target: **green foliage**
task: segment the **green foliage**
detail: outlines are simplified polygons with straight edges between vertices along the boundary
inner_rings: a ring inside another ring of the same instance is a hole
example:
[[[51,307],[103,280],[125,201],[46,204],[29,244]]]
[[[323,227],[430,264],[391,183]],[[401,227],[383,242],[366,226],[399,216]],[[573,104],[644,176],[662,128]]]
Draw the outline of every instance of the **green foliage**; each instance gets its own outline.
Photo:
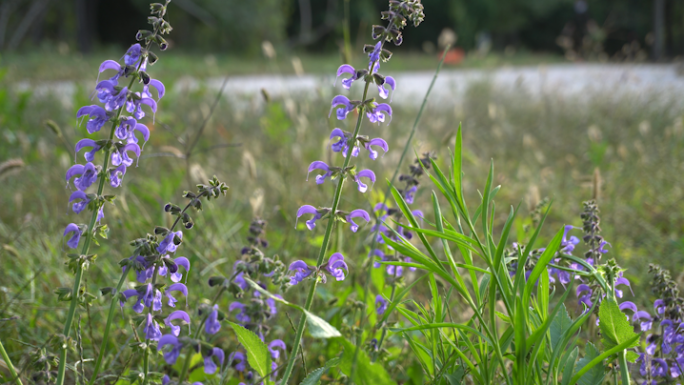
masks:
[[[637,336],[625,315],[619,308],[618,304],[612,299],[606,299],[600,304],[599,311],[600,327],[603,345],[606,350],[610,349],[627,341],[633,339]],[[636,343],[628,347],[638,346],[637,341]]]
[[[603,364],[601,363],[596,365],[579,378],[578,384],[582,385],[600,385],[603,381],[605,374]],[[588,365],[590,362],[598,357],[599,353],[595,346],[591,343],[587,343],[584,357],[577,362],[577,372],[578,372]]]
[[[357,368],[353,381],[359,385],[394,385],[396,384],[381,364],[371,362],[370,357],[362,350],[358,350]],[[339,338],[335,340],[342,346],[343,350],[339,366],[342,372],[347,375],[350,375],[355,348],[354,344],[343,338]]]
[[[257,335],[241,326],[232,322],[228,321],[228,323],[235,332],[240,343],[243,346],[247,353],[247,359],[249,364],[261,377],[265,377],[271,370],[270,365],[271,357],[267,346]]]
[[[324,366],[312,371],[299,385],[316,385],[320,384],[320,380],[323,375],[331,368],[338,366],[340,362],[340,358],[335,358],[326,362]]]

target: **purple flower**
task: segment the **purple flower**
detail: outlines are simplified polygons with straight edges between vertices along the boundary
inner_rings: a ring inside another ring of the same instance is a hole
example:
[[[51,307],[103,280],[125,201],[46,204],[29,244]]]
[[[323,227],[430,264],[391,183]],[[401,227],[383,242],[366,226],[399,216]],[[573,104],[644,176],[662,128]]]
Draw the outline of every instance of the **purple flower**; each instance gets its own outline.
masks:
[[[180,283],[174,283],[169,286],[165,291],[165,295],[167,296],[168,300],[168,306],[173,307],[175,307],[175,302],[176,304],[177,300],[171,293],[171,292],[176,291],[181,292],[186,298],[186,303],[187,301],[188,290],[187,288],[184,284]]]
[[[129,48],[124,56],[124,63],[127,65],[133,65],[139,60],[141,52],[141,48],[140,44],[136,43]]]
[[[663,314],[666,308],[666,306],[663,300],[662,299],[658,299],[654,301],[654,308],[655,308],[657,313],[659,314]]]
[[[340,253],[334,253],[330,258],[326,266],[327,271],[334,277],[335,277],[337,281],[341,281],[345,279],[345,270],[348,271],[348,267],[344,260],[344,256]]]
[[[149,84],[143,87],[142,96],[148,98],[153,98],[153,96],[151,92],[149,92],[149,88],[150,86],[154,87],[157,91],[157,99],[159,100],[164,96],[165,92],[165,86],[158,80],[154,79],[150,79],[150,80]]]
[[[387,116],[389,116],[391,122],[392,113],[392,109],[388,104],[384,103],[380,103],[365,113],[369,119],[371,123],[379,123],[384,122]]]
[[[308,266],[304,261],[298,260],[291,263],[288,270],[295,272],[295,275],[290,277],[290,284],[294,286],[301,282],[304,279],[312,274],[313,269]]]
[[[404,260],[406,263],[411,263],[413,262],[411,258],[407,257],[405,257]],[[409,270],[411,271],[415,271],[418,269],[415,267],[409,267]]]
[[[623,277],[623,273],[619,271],[618,277],[616,280],[615,284],[616,288],[619,285],[625,285],[629,287],[632,292],[630,283],[627,279]],[[622,298],[623,294],[622,290],[617,290],[619,289],[615,288],[615,293],[618,298]],[[633,291],[631,295],[634,295]]]
[[[606,241],[602,241],[599,246],[598,252],[599,250],[599,252],[604,254],[608,252],[609,251],[605,249],[606,244],[607,245],[612,247],[612,245]]]
[[[69,204],[75,200],[82,200],[79,202],[74,202],[72,208],[74,213],[78,214],[84,210],[87,206],[91,200],[87,196],[83,191],[77,190],[72,193],[69,199]]]
[[[388,301],[384,299],[382,295],[378,294],[375,301],[376,311],[377,315],[382,315],[387,309],[388,305]]]
[[[369,179],[372,183],[375,183],[376,179],[376,177],[373,171],[368,169],[359,172],[355,175],[353,177],[354,181],[358,184],[358,190],[363,193],[367,192],[368,186],[362,182],[360,178],[365,177]]]
[[[240,324],[244,325],[250,322],[251,321],[251,317],[246,313],[246,306],[243,304],[239,302],[232,302],[229,306],[229,312],[233,312],[234,310],[238,309],[241,311],[236,315],[236,319]]]
[[[572,235],[568,241],[567,235],[570,230],[575,229],[575,227],[570,225],[565,225],[564,232],[561,244],[561,253],[571,254],[575,247],[581,241],[576,237]]]
[[[108,98],[103,101],[101,100],[105,105],[105,110],[109,111],[113,111],[117,110],[123,106],[126,102],[128,93],[128,88],[124,86],[119,92],[115,94],[111,94]]]
[[[341,105],[343,107],[337,109],[336,114],[338,120],[344,120],[350,112],[354,110],[357,107],[353,104],[352,104],[348,98],[342,95],[338,95],[333,98],[331,103],[331,107],[329,115],[333,112],[331,111]]]
[[[323,214],[322,212],[318,210],[314,207],[310,205],[303,205],[298,209],[297,214],[297,221],[303,214],[312,214],[314,215],[310,220],[306,221],[306,225],[309,230],[313,230],[316,226],[316,221],[322,218]]]
[[[364,145],[369,152],[369,156],[372,160],[376,160],[378,156],[378,152],[374,150],[373,150],[371,146],[378,146],[384,151],[383,155],[388,152],[388,145],[386,141],[381,138],[374,138]]]
[[[284,352],[286,351],[286,347],[285,343],[281,340],[280,339],[276,339],[269,343],[268,348],[272,358],[274,361],[279,359],[281,353],[278,349],[282,350]]]
[[[663,377],[667,376],[668,372],[668,366],[665,360],[664,359],[654,358],[653,360],[652,358],[652,363],[651,374],[655,377]]]
[[[651,329],[652,327],[653,319],[649,313],[645,311],[637,311],[633,316],[633,320],[637,320],[641,321],[640,324],[641,331],[647,331]]]
[[[105,103],[110,100],[113,96],[117,94],[116,87],[118,83],[113,77],[113,80],[105,80],[98,83],[95,88],[97,95],[98,99],[101,103]],[[113,62],[117,64],[119,63]],[[117,75],[115,78],[119,76]]]
[[[118,167],[110,171],[110,185],[115,188],[119,187],[126,172],[127,168],[126,166],[122,164]]]
[[[185,269],[186,273],[190,271],[190,265],[189,260],[185,257],[179,257],[175,259],[174,258],[174,262],[177,266],[182,267]],[[179,282],[182,278],[182,273],[178,272],[178,269],[176,272],[172,272],[170,275],[170,279],[174,282]]]
[[[325,162],[319,161],[315,161],[310,164],[308,169],[307,180],[308,182],[308,177],[311,172],[315,170],[323,170],[324,174],[316,176],[316,184],[320,184],[324,183],[327,178],[332,176],[333,173],[330,168]]]
[[[98,172],[93,163],[89,162],[85,165],[76,164],[70,167],[66,174],[66,178],[67,184],[75,175],[80,175],[80,177],[74,177],[74,184],[77,189],[81,191],[85,191],[89,187],[95,182],[97,181],[98,176]]]
[[[408,189],[403,192],[403,195],[405,200],[407,204],[412,204],[414,203],[415,195],[416,191],[417,193],[417,186],[414,185]]]
[[[365,222],[370,222],[370,217],[368,213],[364,210],[362,209],[357,209],[352,211],[348,216],[347,214],[346,220],[351,224],[350,227],[353,232],[357,231],[359,227],[353,220],[353,218],[355,218],[359,217],[365,220],[367,221]]]
[[[106,111],[102,107],[95,105],[85,106],[80,108],[77,113],[77,118],[80,118],[84,116],[90,116],[91,119],[87,122],[86,126],[88,133],[98,132],[109,119]]]
[[[131,136],[131,132],[138,123],[135,118],[129,117],[122,118],[120,123],[115,129],[115,135],[118,139],[125,140]]]
[[[132,113],[135,118],[139,120],[143,118],[146,115],[142,109],[142,105],[146,105],[149,106],[153,113],[156,113],[157,108],[157,104],[152,97],[142,97],[139,92],[135,94],[140,98],[131,99],[125,102],[127,112]]]
[[[171,313],[164,321],[165,325],[170,328],[173,335],[177,337],[180,333],[181,329],[181,326],[175,325],[170,321],[180,320],[189,325],[190,323],[190,318],[186,311],[178,310]]]
[[[218,305],[214,305],[213,309],[207,318],[205,325],[205,332],[212,335],[216,333],[220,330],[221,326],[220,322],[218,320]]]
[[[369,67],[375,63],[379,62],[380,58],[380,54],[382,50],[382,40],[378,41],[371,52],[369,52]]]
[[[71,223],[66,226],[63,236],[67,236],[67,234],[74,232],[73,236],[66,242],[67,246],[73,249],[77,248],[81,237],[82,233],[81,229],[75,223]]]
[[[157,251],[161,254],[172,253],[176,251],[178,246],[175,242],[174,238],[178,237],[182,241],[182,231],[175,232],[169,232],[162,242],[160,242],[158,248],[157,246]]]
[[[241,352],[234,352],[229,355],[228,361],[230,365],[234,367],[236,371],[243,372],[246,370],[245,360],[246,360],[245,354]],[[233,364],[234,361],[238,361],[237,363]]]
[[[351,75],[350,77],[342,80],[342,85],[345,89],[349,90],[352,84],[356,80],[358,80],[360,75],[362,74],[361,71],[356,71],[352,66],[347,64],[343,64],[338,68],[337,73],[337,79],[341,76],[346,73]]]
[[[143,331],[147,339],[152,340],[159,340],[162,335],[158,324],[153,318],[152,314],[148,312],[146,321],[146,325]]]
[[[217,366],[214,361],[214,358],[217,358],[219,362],[219,366],[222,366],[224,361],[224,351],[219,348],[214,347],[211,352],[208,356],[204,358],[204,370],[205,374],[212,374],[216,372]]]
[[[381,261],[385,261],[386,259],[385,255],[383,251],[379,249],[374,249],[369,253],[369,257],[373,257],[375,256],[380,257]],[[374,267],[377,268],[381,267],[382,265],[377,261],[374,262]]]
[[[384,83],[382,85],[378,85],[379,96],[384,99],[386,99],[389,95],[390,91],[388,91],[385,87],[385,85],[389,85],[391,89],[391,91],[395,91],[396,85],[394,78],[390,76],[386,76],[385,79]]]
[[[266,301],[265,301],[269,310],[269,313],[271,317],[275,316],[277,313],[277,309],[275,300],[271,298],[267,298]],[[283,298],[279,295],[275,295],[278,297],[282,299]]]
[[[171,346],[171,350],[166,350],[163,354],[165,360],[167,364],[174,365],[179,356],[182,345],[179,341],[177,337],[171,334],[166,334],[160,338],[157,347],[158,351],[163,349],[167,345]]]
[[[403,275],[403,266],[388,265],[386,269],[387,274],[391,276],[400,277]]]
[[[330,140],[337,137],[341,138],[339,140],[331,145],[331,149],[335,152],[342,152],[345,157],[348,147],[347,142],[351,134],[345,132],[338,128],[334,128],[330,135]],[[351,156],[358,156],[358,149],[356,146]]]
[[[591,307],[592,305],[591,297],[593,293],[593,291],[588,285],[584,284],[580,284],[577,288],[576,291],[576,295],[578,298],[578,304],[581,305],[583,304],[587,306],[587,307]],[[582,293],[587,293],[583,295],[579,295]]]
[[[85,147],[92,147],[92,150],[85,153],[85,157],[86,161],[91,162],[94,160],[94,156],[96,152],[100,150],[101,148],[94,140],[85,138],[87,139],[82,139],[76,144],[75,148],[75,152],[77,155],[79,151]]]
[[[111,158],[111,162],[113,166],[118,166],[122,164],[129,168],[132,165],[133,161],[128,154],[129,151],[133,151],[137,158],[139,158],[141,151],[139,146],[135,143],[127,143],[124,147],[120,149],[116,148],[112,151]]]
[[[117,81],[117,80],[123,73],[123,69],[121,65],[117,62],[113,60],[106,60],[100,65],[99,69],[99,73],[101,73],[107,70],[113,70],[117,71],[117,75],[110,79],[113,81]]]

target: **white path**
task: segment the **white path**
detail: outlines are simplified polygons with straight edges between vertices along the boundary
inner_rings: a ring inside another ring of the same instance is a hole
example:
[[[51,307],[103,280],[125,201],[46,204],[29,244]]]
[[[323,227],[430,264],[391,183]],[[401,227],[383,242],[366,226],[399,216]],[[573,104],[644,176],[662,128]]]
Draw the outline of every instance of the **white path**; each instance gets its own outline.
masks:
[[[443,103],[448,106],[461,101],[468,87],[478,82],[490,82],[495,90],[506,91],[514,90],[520,93],[521,97],[536,98],[548,96],[582,98],[594,95],[609,97],[620,97],[628,95],[650,98],[659,98],[665,101],[681,101],[684,94],[684,76],[680,76],[675,65],[638,64],[633,65],[599,64],[568,64],[544,66],[499,68],[492,70],[466,69],[443,69],[431,97],[432,103]],[[258,102],[261,98],[261,90],[265,89],[273,97],[311,95],[316,97],[323,93],[326,97],[334,92],[349,94],[337,85],[338,91],[331,88],[335,78],[312,75],[298,76],[281,76],[256,75],[252,76],[238,76],[229,78],[225,92],[226,97],[243,102]],[[433,72],[406,72],[393,74],[399,86],[393,96],[393,103],[404,104],[419,104],[433,76]],[[25,90],[32,87],[34,95],[53,93],[63,97],[65,101],[70,100],[76,89],[74,82],[51,82],[33,86],[27,82],[17,82],[14,88],[18,90]],[[199,87],[206,86],[212,89],[219,89],[224,79],[216,78],[200,81],[189,78],[183,78],[176,81],[169,91],[180,92]],[[355,85],[353,91],[360,92],[361,85]]]

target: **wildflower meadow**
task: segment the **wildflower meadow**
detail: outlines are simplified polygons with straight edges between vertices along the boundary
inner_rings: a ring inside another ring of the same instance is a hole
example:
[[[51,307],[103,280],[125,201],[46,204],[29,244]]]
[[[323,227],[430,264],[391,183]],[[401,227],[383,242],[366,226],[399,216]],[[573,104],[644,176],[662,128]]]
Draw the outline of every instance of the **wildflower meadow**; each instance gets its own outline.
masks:
[[[441,11],[420,0],[390,0],[360,34],[362,48],[325,74],[325,86],[309,91],[272,94],[279,84],[274,76],[253,100],[229,94],[224,87],[195,86],[164,65],[174,48],[173,12],[183,12],[169,1],[149,5],[148,26],[140,25],[126,49],[79,74],[79,82],[68,96],[37,92],[39,84],[18,90],[0,66],[0,262],[0,384],[168,385],[347,384],[524,385],[679,384],[684,373],[684,298],[680,292],[684,246],[681,174],[684,163],[684,109],[677,101],[616,95],[608,89],[585,100],[543,95],[537,100],[521,88],[499,89],[485,79],[469,85],[458,105],[432,89],[446,83],[441,76],[452,42],[434,55],[427,89],[409,105],[392,99],[409,82],[395,70],[404,40]],[[274,48],[265,42],[263,60],[274,75],[280,71]],[[198,57],[188,64],[201,72],[207,62]]]

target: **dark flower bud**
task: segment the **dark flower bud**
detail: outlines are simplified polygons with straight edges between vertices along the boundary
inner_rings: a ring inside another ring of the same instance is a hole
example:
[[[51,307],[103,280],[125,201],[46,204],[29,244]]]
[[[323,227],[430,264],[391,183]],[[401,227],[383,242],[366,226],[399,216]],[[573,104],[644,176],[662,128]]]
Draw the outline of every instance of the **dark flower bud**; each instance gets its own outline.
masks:
[[[165,11],[165,7],[163,4],[159,3],[151,3],[150,6],[150,13],[155,14],[163,14]]]
[[[174,245],[178,246],[179,245],[182,243],[182,239],[177,235],[174,235],[173,241]]]
[[[149,75],[144,71],[140,71],[139,70],[138,75],[143,84],[148,85],[151,79]]]
[[[153,35],[153,32],[148,30],[139,30],[136,34],[136,39],[137,41],[141,41]]]
[[[169,231],[170,230],[164,227],[157,226],[156,228],[155,226],[154,233],[156,235],[160,235],[164,236],[168,234]]]
[[[165,258],[164,257],[163,262],[168,269],[171,273],[176,273],[178,270],[178,266],[174,261],[169,258]]]
[[[101,288],[100,291],[103,297],[104,296],[105,296],[113,293],[115,289],[111,287],[103,287],[105,288]]]
[[[215,277],[210,277],[208,281],[209,286],[212,287],[223,284],[226,280],[226,278],[222,276],[213,276]]]
[[[154,65],[158,60],[158,56],[152,52],[149,52],[148,55],[148,64],[150,65]]]
[[[166,40],[162,37],[160,36],[156,36],[156,41],[160,49],[161,50],[163,51],[167,49],[168,48],[168,44]]]
[[[185,228],[188,229],[188,230],[193,228],[194,224],[193,222],[186,222],[184,225]]]
[[[172,204],[168,203],[164,206],[164,211],[166,212],[170,212],[172,207]]]
[[[382,86],[385,82],[385,77],[378,73],[375,73],[372,75],[374,83],[379,86]]]
[[[372,28],[372,39],[375,40],[379,39],[385,32],[386,31],[385,27],[384,27],[380,25],[373,25]]]

